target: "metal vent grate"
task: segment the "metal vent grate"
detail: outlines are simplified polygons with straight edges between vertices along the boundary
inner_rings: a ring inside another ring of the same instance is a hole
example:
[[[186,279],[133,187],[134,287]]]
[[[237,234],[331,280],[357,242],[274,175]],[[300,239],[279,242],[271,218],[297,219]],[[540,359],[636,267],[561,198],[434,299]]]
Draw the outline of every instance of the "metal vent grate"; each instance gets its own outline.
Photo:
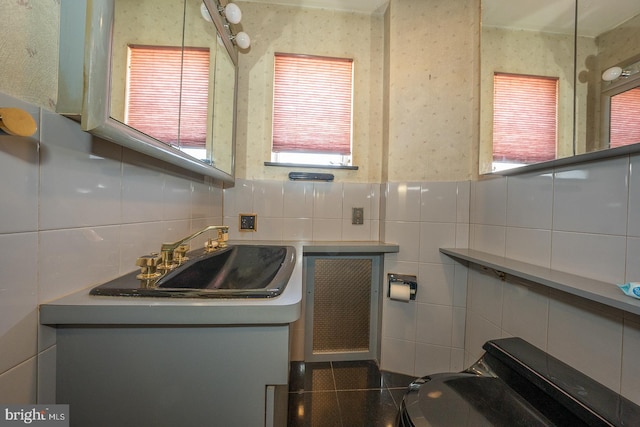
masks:
[[[315,259],[313,313],[313,337],[312,350],[314,354],[321,353],[331,353],[369,351],[370,339],[372,264],[372,259]]]

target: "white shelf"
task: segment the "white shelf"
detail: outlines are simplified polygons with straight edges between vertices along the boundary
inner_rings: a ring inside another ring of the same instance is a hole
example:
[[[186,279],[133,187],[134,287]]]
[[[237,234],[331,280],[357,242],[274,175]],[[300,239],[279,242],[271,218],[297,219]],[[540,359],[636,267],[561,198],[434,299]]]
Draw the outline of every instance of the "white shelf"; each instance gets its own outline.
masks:
[[[457,260],[462,260],[492,269],[499,273],[503,273],[533,282],[577,296],[631,313],[640,315],[640,300],[625,295],[616,284],[601,281],[573,274],[547,268],[471,249],[458,249],[440,248],[440,252]]]

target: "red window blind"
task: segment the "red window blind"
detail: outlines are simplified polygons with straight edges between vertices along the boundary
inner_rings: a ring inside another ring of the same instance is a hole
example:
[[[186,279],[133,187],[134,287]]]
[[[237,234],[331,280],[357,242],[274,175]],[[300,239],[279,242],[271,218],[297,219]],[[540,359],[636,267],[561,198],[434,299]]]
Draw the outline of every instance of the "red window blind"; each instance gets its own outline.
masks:
[[[640,142],[640,86],[611,97],[610,122],[610,147],[617,147]]]
[[[352,88],[353,60],[347,59],[275,53],[273,124],[273,152],[289,152],[334,154],[347,155],[351,154],[352,104]]]
[[[532,163],[555,159],[557,138],[557,120],[558,78],[494,73],[494,80],[493,151],[493,160],[497,162]]]
[[[208,104],[209,48],[151,46],[129,45],[129,69],[126,124],[131,126],[163,142],[184,147],[204,147],[206,141]]]

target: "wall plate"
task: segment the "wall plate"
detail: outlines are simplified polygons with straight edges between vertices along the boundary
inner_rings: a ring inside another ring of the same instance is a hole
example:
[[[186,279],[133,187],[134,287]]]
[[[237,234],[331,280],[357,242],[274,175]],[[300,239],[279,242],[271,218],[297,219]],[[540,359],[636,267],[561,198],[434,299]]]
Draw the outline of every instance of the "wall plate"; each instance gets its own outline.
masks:
[[[257,214],[239,214],[239,231],[244,232],[253,232],[257,231]]]
[[[364,224],[364,208],[358,207],[353,207],[352,210],[352,224],[355,225],[360,225]]]

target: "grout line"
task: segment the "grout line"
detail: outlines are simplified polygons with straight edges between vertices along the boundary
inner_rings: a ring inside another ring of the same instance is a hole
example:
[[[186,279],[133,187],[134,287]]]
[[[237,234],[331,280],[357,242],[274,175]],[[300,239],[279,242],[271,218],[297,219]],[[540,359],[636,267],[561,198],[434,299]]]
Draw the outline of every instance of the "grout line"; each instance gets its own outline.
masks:
[[[331,374],[333,382],[333,389],[337,407],[338,409],[338,415],[340,423],[340,425],[344,427],[343,422],[343,410],[340,404],[340,400],[338,396],[337,384],[335,378],[335,374],[334,370],[333,361],[330,361],[329,363],[331,371]]]

